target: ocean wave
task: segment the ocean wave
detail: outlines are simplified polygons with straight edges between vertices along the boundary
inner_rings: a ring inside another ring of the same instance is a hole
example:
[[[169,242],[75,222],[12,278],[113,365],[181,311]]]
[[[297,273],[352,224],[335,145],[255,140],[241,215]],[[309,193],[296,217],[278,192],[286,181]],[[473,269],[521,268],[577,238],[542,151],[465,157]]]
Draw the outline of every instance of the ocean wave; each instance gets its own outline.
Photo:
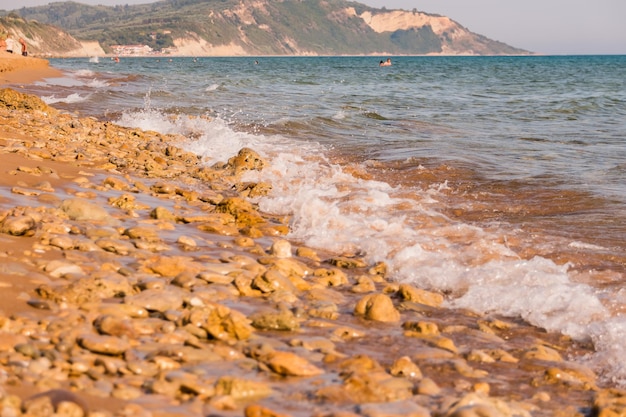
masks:
[[[75,71],[75,73],[74,73],[76,77],[89,78],[93,77],[95,74],[95,72],[89,69],[82,69]]]
[[[86,82],[86,85],[89,87],[97,89],[104,88],[106,88],[109,84],[105,80],[97,79],[96,80],[95,78],[90,81]]]
[[[72,93],[65,97],[56,97],[55,95],[49,96],[42,96],[41,98],[46,104],[66,103],[70,104],[83,102],[89,99],[90,95],[91,94],[87,94],[83,96],[77,93]]]

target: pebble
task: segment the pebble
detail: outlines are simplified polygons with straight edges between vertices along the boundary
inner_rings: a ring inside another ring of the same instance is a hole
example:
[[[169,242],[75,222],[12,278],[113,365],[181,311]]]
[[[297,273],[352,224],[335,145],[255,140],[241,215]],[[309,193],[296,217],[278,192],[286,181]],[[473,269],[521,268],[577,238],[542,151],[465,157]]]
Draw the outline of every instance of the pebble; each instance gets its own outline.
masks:
[[[258,329],[265,330],[296,331],[300,327],[299,322],[291,310],[284,309],[277,311],[260,311],[255,313],[250,316],[252,326]]]
[[[39,416],[56,414],[60,416],[77,417],[86,416],[89,411],[87,402],[73,392],[62,389],[54,389],[31,396],[25,399],[22,404],[22,409],[30,415]]]
[[[267,365],[271,370],[280,375],[287,376],[313,376],[325,373],[322,369],[312,364],[306,359],[299,356],[291,352],[275,351],[262,357],[261,361]]]
[[[74,198],[65,200],[61,203],[60,208],[71,220],[88,221],[102,221],[108,223],[113,221],[113,219],[106,210],[101,206],[81,198]]]
[[[3,220],[0,226],[0,232],[11,235],[16,236],[20,236],[31,235],[34,231],[36,224],[35,220],[29,216],[19,216],[17,217],[8,217]]]
[[[167,290],[163,289],[148,289],[136,294],[125,297],[125,303],[135,307],[139,307],[148,311],[164,312],[168,310],[175,310],[181,308],[184,302],[183,293],[175,287],[168,287]]]
[[[91,334],[79,336],[77,340],[80,346],[92,352],[110,355],[120,355],[130,348],[130,344],[126,341],[117,337]]]
[[[395,307],[391,298],[384,294],[370,294],[372,295],[367,295],[359,300],[354,309],[355,314],[365,317],[366,319],[383,322],[396,322],[400,320],[400,313]]]
[[[292,250],[291,245],[288,241],[280,239],[274,242],[271,247],[269,253],[274,256],[281,258],[288,258],[292,256]]]

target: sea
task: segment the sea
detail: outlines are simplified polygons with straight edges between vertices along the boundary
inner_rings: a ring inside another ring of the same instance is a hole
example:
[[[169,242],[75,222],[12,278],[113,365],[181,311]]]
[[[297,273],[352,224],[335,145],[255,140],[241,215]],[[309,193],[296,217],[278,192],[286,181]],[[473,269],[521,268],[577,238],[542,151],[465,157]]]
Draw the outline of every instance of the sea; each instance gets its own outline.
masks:
[[[57,108],[130,127],[185,135],[185,148],[202,156],[207,165],[226,161],[244,147],[253,148],[268,164],[262,171],[250,171],[244,180],[271,182],[271,194],[253,200],[264,212],[290,217],[291,241],[330,253],[364,257],[369,263],[386,262],[390,279],[446,294],[446,307],[465,309],[489,316],[510,317],[593,345],[594,353],[579,359],[595,369],[605,383],[626,386],[626,123],[626,56],[588,56],[391,56],[393,66],[378,66],[388,56],[326,57],[144,57],[51,59],[51,65],[64,74],[24,87]]]

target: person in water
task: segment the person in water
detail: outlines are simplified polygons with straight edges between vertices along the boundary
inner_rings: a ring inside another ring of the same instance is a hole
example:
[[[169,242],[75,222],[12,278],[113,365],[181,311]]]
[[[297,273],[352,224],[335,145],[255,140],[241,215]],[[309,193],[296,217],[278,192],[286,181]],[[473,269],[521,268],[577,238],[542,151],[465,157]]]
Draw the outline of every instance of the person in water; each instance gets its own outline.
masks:
[[[379,66],[390,66],[392,65],[391,58],[387,58],[387,60],[385,61],[380,60],[382,61],[380,61]]]

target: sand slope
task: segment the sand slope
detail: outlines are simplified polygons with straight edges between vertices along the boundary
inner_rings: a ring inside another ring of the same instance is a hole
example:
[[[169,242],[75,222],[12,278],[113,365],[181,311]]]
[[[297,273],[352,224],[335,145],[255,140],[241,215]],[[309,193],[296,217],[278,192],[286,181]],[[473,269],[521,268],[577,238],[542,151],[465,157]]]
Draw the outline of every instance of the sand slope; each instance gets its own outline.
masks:
[[[32,57],[26,57],[16,54],[9,53],[5,51],[0,51],[0,85],[9,84],[27,83],[42,79],[61,75],[61,71],[50,67],[48,61],[44,59]]]

